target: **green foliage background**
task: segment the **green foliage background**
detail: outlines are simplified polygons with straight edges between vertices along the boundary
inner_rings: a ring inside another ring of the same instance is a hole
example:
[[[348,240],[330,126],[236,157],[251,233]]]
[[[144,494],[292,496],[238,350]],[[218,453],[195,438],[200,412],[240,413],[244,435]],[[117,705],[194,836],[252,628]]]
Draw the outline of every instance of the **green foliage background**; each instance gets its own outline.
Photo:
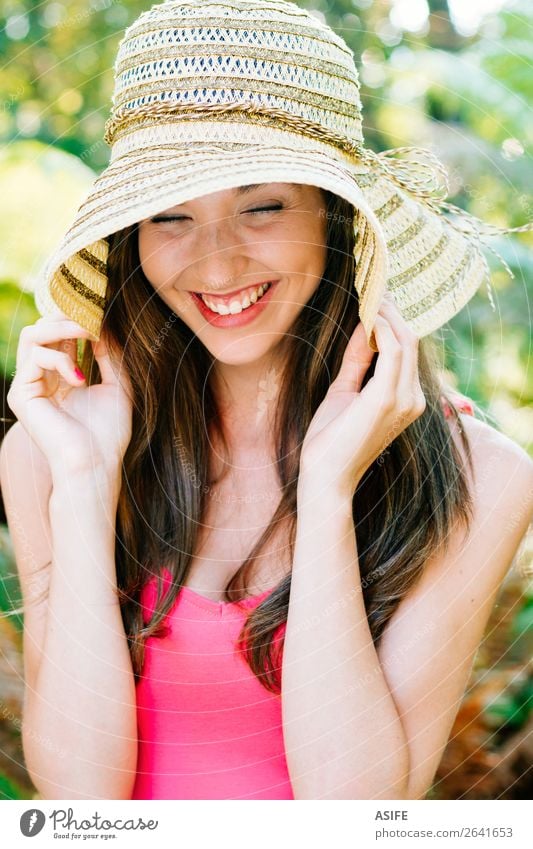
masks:
[[[366,141],[375,149],[414,144],[431,147],[449,167],[453,201],[495,224],[515,226],[533,218],[531,153],[533,148],[531,38],[533,27],[533,6],[526,0],[510,4],[498,14],[487,17],[476,36],[464,38],[453,27],[446,1],[432,0],[429,25],[420,33],[404,32],[390,23],[391,0],[301,0],[335,28],[360,58]],[[11,283],[31,293],[36,274],[69,222],[93,176],[106,166],[110,152],[102,137],[111,102],[114,56],[125,27],[149,4],[142,0],[120,3],[109,0],[54,2],[4,0],[3,13],[8,26],[0,30],[0,52],[4,59],[0,77],[0,135],[4,145],[0,160],[0,191],[6,200],[0,213],[0,235],[4,248],[0,271],[0,368],[8,375],[13,371],[18,331],[29,318],[26,299],[14,305]],[[533,382],[527,368],[530,349],[530,311],[533,263],[532,236],[527,234],[492,242],[516,275],[511,280],[500,264],[492,260],[497,311],[493,313],[484,286],[463,312],[438,333],[449,380],[479,403],[498,426],[528,449],[532,422]]]
[[[428,24],[420,33],[407,32],[390,23],[391,0],[299,0],[342,34],[360,62],[366,142],[376,150],[409,144],[432,148],[449,168],[452,200],[475,214],[498,225],[518,226],[533,218],[531,154],[533,147],[531,42],[533,31],[533,5],[527,0],[507,4],[503,11],[485,18],[477,34],[464,38],[453,26],[446,0],[431,0]],[[101,139],[110,108],[115,53],[125,27],[151,4],[143,0],[52,1],[4,0],[0,14],[0,198],[0,373],[8,383],[14,369],[19,329],[39,318],[31,295],[37,272],[68,225],[92,179],[108,163],[109,149]],[[533,385],[529,368],[533,261],[533,239],[529,233],[493,242],[515,274],[513,280],[491,256],[496,312],[492,311],[484,286],[463,311],[438,333],[447,380],[475,400],[495,425],[531,452]],[[27,798],[32,793],[23,773],[7,767],[5,776],[0,773],[0,798]],[[17,594],[9,552],[0,559],[0,605],[7,609]],[[514,611],[531,628],[531,593]],[[10,617],[12,642],[20,649],[20,621]],[[505,713],[510,699],[503,697],[492,709]],[[514,722],[528,721],[512,705]],[[0,738],[0,762],[6,745]]]

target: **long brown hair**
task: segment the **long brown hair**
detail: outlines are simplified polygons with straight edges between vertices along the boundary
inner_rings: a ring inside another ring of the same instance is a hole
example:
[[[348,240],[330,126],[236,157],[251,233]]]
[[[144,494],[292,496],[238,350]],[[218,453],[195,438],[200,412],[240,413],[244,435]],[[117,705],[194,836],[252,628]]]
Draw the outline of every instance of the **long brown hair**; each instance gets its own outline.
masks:
[[[146,638],[166,634],[165,619],[186,579],[205,509],[209,464],[209,433],[212,428],[228,451],[211,382],[213,358],[184,322],[170,310],[147,280],[139,262],[137,224],[109,236],[109,285],[104,325],[130,376],[134,392],[133,435],[124,459],[123,480],[116,517],[116,565],[119,596],[136,681],[142,670]],[[439,377],[440,366],[434,339],[425,336],[419,344],[419,374],[427,405],[424,413],[389,445],[368,469],[352,500],[363,595],[370,629],[376,647],[391,615],[419,578],[430,555],[446,542],[458,521],[467,529],[472,517],[472,501],[461,460],[444,417],[440,400],[444,393]],[[312,417],[339,369],[346,345],[358,321],[358,299],[354,285],[354,208],[343,199],[327,191],[327,258],[323,279],[287,334],[287,358],[276,414],[275,438],[277,471],[283,495],[268,526],[226,588],[226,600],[233,601],[246,595],[246,581],[255,560],[282,523],[287,527],[291,563],[296,531],[296,494],[301,444]],[[269,692],[281,693],[282,630],[287,618],[291,576],[289,572],[266,598],[248,612],[237,643],[251,669]],[[145,625],[139,599],[140,591],[152,576],[157,577],[157,597],[153,615]],[[90,384],[101,379],[89,345],[84,346],[82,366]],[[459,418],[451,405],[471,467],[470,447]],[[163,593],[162,571],[165,566],[173,577],[167,592]],[[364,385],[374,373],[376,354],[364,379]]]

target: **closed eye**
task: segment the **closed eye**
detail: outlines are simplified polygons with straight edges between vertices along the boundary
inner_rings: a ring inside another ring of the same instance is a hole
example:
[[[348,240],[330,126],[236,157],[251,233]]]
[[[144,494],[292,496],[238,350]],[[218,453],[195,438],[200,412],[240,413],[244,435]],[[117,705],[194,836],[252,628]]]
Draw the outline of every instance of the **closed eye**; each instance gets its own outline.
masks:
[[[167,216],[163,215],[157,215],[149,220],[154,223],[187,220],[189,216],[171,215]],[[283,207],[282,203],[274,205],[251,209],[245,211],[245,214],[254,214],[275,211],[280,211]]]
[[[280,210],[283,208],[282,204],[276,204],[276,205],[261,207],[263,208],[256,208],[245,211],[252,214],[256,213]]]
[[[151,217],[150,221],[154,223],[185,220],[188,216],[177,216],[179,215],[164,216],[160,215],[160,216]]]

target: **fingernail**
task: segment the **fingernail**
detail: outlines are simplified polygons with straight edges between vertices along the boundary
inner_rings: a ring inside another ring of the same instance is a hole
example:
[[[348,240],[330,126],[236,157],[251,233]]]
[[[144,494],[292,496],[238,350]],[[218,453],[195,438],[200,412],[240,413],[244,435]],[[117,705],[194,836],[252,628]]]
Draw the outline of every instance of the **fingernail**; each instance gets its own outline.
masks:
[[[79,380],[85,380],[85,376],[81,370],[77,367],[75,367],[75,373]]]

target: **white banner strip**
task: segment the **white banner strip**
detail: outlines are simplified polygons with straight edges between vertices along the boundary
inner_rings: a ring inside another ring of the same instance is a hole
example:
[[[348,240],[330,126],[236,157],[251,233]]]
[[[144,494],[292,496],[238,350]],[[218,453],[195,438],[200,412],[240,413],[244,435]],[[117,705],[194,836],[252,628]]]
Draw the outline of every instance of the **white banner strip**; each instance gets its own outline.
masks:
[[[444,801],[422,800],[401,802],[356,800],[350,801],[159,801],[71,800],[61,801],[27,800],[23,801],[6,801],[0,804],[2,845],[8,849],[16,847],[57,847],[65,842],[128,849],[133,846],[193,849],[239,849],[246,846],[256,849],[290,849],[297,846],[307,849],[366,849],[370,847],[449,847],[454,849],[486,847],[512,849],[529,849],[533,844],[531,836],[531,808],[529,802],[509,800],[485,801]]]

